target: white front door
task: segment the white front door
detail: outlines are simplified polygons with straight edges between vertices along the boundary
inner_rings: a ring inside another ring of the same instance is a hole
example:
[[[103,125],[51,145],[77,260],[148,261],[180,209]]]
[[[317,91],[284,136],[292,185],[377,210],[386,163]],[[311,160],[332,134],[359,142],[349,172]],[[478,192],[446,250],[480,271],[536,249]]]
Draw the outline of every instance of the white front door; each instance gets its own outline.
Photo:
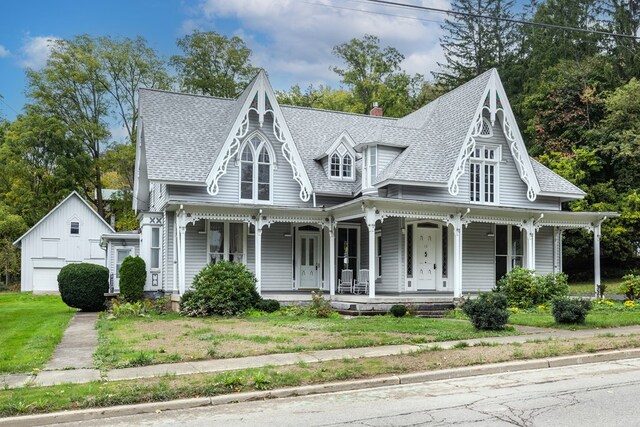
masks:
[[[115,291],[119,291],[119,271],[123,261],[128,256],[132,255],[132,248],[117,248],[116,251],[116,264],[115,269],[114,282],[113,286]]]
[[[438,228],[424,228],[419,226],[415,228],[415,248],[416,252],[415,259],[416,290],[436,290],[437,278],[437,268],[438,258],[437,254]]]
[[[298,265],[298,288],[303,289],[307,289],[311,288],[316,289],[321,287],[321,275],[322,271],[320,263],[320,249],[319,251],[320,234],[315,232],[298,232],[298,255],[297,253]]]

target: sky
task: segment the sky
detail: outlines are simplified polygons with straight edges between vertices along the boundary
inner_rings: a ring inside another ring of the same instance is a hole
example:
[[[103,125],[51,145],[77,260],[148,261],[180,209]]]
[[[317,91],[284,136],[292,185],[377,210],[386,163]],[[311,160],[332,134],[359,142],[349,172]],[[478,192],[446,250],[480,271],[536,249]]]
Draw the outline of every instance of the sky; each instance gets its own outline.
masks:
[[[3,0],[1,7],[0,50],[0,118],[14,119],[28,100],[25,94],[26,83],[25,72],[27,68],[38,70],[45,64],[48,56],[50,40],[57,38],[70,38],[81,33],[96,36],[128,37],[143,36],[161,56],[167,58],[179,52],[175,40],[197,29],[203,31],[213,30],[228,36],[239,35],[253,51],[252,64],[266,70],[275,89],[285,90],[298,83],[304,88],[311,84],[327,84],[339,88],[339,81],[331,66],[340,64],[331,51],[334,46],[368,34],[379,36],[382,46],[393,46],[406,56],[402,66],[409,73],[420,73],[428,77],[444,59],[440,43],[442,14],[416,11],[372,4],[363,0],[47,0]],[[450,0],[401,0],[410,3],[448,9]]]

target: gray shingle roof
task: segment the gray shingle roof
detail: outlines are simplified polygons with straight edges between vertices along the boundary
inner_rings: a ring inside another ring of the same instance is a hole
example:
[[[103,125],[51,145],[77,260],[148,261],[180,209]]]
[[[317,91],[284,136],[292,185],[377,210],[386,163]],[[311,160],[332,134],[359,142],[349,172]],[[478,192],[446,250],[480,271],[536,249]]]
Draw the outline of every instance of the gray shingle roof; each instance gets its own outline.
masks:
[[[360,187],[361,161],[356,161],[357,177],[356,183],[330,180],[316,157],[330,146],[342,132],[347,131],[357,145],[374,142],[407,148],[378,175],[377,183],[387,179],[439,183],[447,183],[463,142],[491,74],[490,70],[405,117],[397,119],[282,105],[281,109],[315,192],[350,195]],[[149,179],[161,181],[180,181],[188,183],[204,183],[217,157],[246,97],[247,90],[237,100],[142,89],[140,93],[140,107],[143,124]],[[543,192],[583,195],[581,190],[538,163],[532,162]]]
[[[587,194],[569,181],[558,175],[531,157],[533,168],[540,185],[541,191],[547,193],[559,193],[581,195],[583,196]]]

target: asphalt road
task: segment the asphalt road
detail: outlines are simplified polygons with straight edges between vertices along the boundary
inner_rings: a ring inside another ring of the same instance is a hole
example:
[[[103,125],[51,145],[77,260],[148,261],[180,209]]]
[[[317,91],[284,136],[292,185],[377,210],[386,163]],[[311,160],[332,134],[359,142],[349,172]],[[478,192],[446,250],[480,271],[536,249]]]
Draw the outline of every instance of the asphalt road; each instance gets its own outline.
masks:
[[[492,375],[469,378],[328,394],[217,406],[68,424],[75,426],[241,426],[356,426],[440,426],[445,425],[472,426],[640,426],[640,415],[638,411],[640,391],[640,358],[622,361]]]

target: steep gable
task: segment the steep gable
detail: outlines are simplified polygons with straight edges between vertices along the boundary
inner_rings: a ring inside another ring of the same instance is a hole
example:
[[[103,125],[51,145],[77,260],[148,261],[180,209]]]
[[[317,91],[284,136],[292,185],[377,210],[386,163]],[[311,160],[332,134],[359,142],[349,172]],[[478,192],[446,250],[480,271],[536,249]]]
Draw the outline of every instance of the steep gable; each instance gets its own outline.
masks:
[[[249,112],[257,113],[260,126],[262,128],[266,114],[271,114],[273,118],[272,132],[275,137],[282,144],[282,153],[291,167],[293,174],[292,178],[299,184],[300,188],[299,196],[302,201],[308,201],[312,195],[313,189],[296,146],[281,110],[276,100],[275,94],[263,70],[262,69],[237,100],[232,119],[233,123],[226,136],[224,143],[216,157],[215,162],[206,179],[207,189],[210,195],[216,195],[219,190],[218,180],[226,174],[229,163],[237,154],[243,139],[249,133]]]

